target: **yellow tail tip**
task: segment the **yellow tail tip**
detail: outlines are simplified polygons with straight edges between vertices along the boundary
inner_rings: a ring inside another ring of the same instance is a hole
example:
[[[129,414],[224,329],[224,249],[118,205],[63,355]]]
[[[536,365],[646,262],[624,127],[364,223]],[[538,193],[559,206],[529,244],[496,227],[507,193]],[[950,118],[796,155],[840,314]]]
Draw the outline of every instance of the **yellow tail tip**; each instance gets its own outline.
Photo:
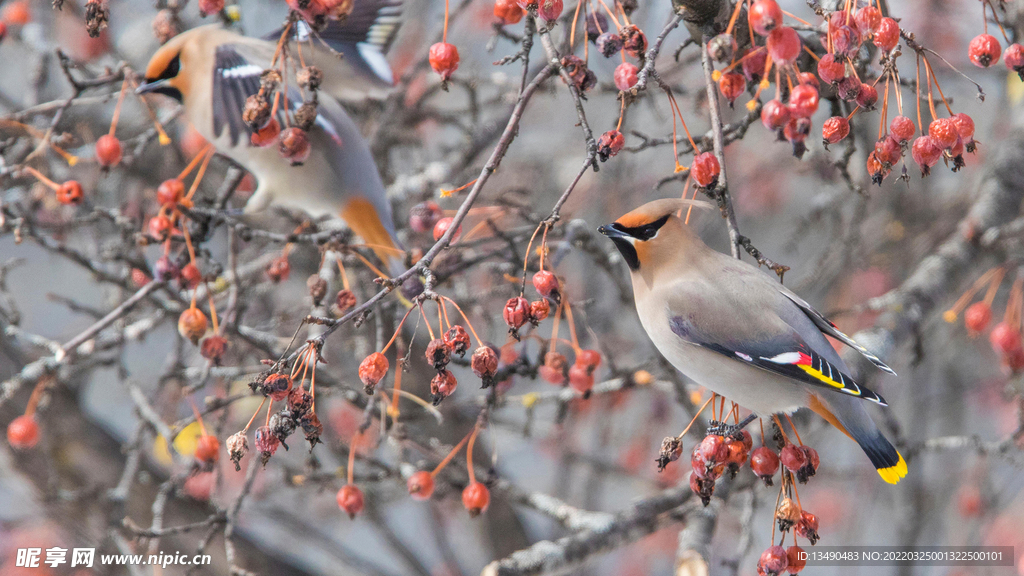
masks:
[[[884,481],[890,484],[896,484],[904,477],[905,477],[908,471],[907,465],[903,457],[898,453],[899,458],[898,463],[890,467],[877,469],[877,471]]]

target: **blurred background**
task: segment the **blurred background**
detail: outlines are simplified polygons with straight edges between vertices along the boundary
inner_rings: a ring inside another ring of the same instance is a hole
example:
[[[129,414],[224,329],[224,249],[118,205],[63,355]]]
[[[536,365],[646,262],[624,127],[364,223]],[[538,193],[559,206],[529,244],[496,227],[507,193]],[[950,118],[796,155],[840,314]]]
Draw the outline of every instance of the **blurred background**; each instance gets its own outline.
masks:
[[[324,253],[314,241],[282,242],[305,218],[279,211],[209,225],[200,245],[201,270],[219,289],[218,308],[233,298],[227,353],[217,368],[177,333],[176,320],[192,294],[169,284],[100,332],[87,351],[65,362],[56,350],[141,289],[132,270],[150,274],[164,247],[138,241],[157,206],[155,187],[178,173],[205,145],[168,98],[149,100],[173,143],[162,146],[144,104],[130,92],[124,101],[116,134],[125,142],[125,160],[112,170],[100,169],[94,154],[95,139],[108,130],[126,69],[139,75],[159,44],[153,22],[182,30],[223,19],[201,16],[194,3],[109,0],[109,25],[94,39],[85,30],[85,3],[5,0],[0,7],[7,34],[0,43],[0,325],[0,425],[23,413],[38,382],[41,440],[31,451],[0,444],[0,574],[185,574],[184,567],[16,568],[19,547],[96,547],[98,553],[209,552],[213,564],[194,573],[427,575],[550,573],[609,575],[755,573],[758,556],[770,544],[777,489],[765,488],[746,467],[704,508],[689,494],[686,457],[705,432],[701,421],[684,440],[684,457],[659,473],[655,464],[662,438],[679,434],[710,394],[689,382],[660,357],[637,322],[625,264],[595,229],[650,199],[682,196],[686,173],[675,174],[669,99],[653,83],[629,102],[622,123],[626,149],[580,178],[547,237],[549,268],[558,275],[575,316],[561,319],[560,337],[568,341],[570,321],[582,347],[602,352],[595,390],[587,399],[536,376],[554,322],[550,318],[513,341],[501,316],[505,301],[519,293],[525,255],[531,275],[539,263],[529,239],[586,162],[588,152],[571,93],[559,78],[548,79],[528,103],[515,139],[463,223],[463,237],[435,261],[436,291],[459,303],[482,338],[501,349],[503,382],[484,390],[465,362],[452,364],[461,387],[435,409],[402,399],[400,419],[384,418],[379,398],[363,395],[357,365],[386,341],[407,308],[391,295],[360,324],[346,323],[329,336],[317,374],[324,444],[310,452],[297,435],[246,483],[253,452],[236,469],[223,452],[213,468],[196,465],[192,401],[221,442],[244,427],[261,402],[247,384],[272,361],[324,328],[299,325],[307,314],[340,316],[330,305],[342,285],[334,261],[342,259],[360,304],[379,289],[353,250]],[[1023,392],[1020,379],[981,336],[942,316],[983,273],[999,265],[1007,272],[991,303],[997,320],[1021,301],[1010,285],[1019,277],[1022,227],[1017,219],[1024,188],[1023,84],[1001,63],[985,70],[969,63],[967,43],[987,25],[995,35],[995,14],[1013,40],[1024,30],[1020,2],[998,2],[986,13],[976,0],[909,0],[882,7],[927,49],[946,100],[975,121],[978,149],[955,174],[941,163],[924,179],[907,152],[905,182],[897,169],[877,187],[864,166],[876,138],[880,111],[856,113],[850,138],[825,150],[819,136],[822,122],[841,107],[825,89],[802,159],[747,111],[754,87],[721,112],[725,125],[744,126],[725,149],[725,170],[739,229],[767,258],[790,267],[784,282],[851,334],[886,338],[884,359],[900,375],[860,374],[890,405],[871,414],[908,459],[910,474],[896,487],[882,483],[857,446],[811,413],[794,417],[803,440],[821,454],[821,467],[800,492],[802,508],[819,516],[821,545],[1007,545],[1024,552]],[[426,251],[435,240],[408,226],[412,207],[431,200],[452,216],[469,190],[444,194],[478,177],[518,99],[525,63],[494,64],[519,51],[526,21],[498,27],[490,0],[460,0],[450,3],[448,41],[458,46],[461,62],[446,92],[425,58],[444,26],[445,2],[405,0],[400,31],[388,55],[397,87],[382,98],[346,103],[375,153],[405,249]],[[711,123],[698,39],[683,24],[668,33],[656,62],[694,137],[709,150]],[[436,493],[427,503],[410,499],[405,480],[416,469],[432,469],[469,431],[490,402],[473,456],[491,488],[491,507],[472,519],[458,497],[468,479],[462,454],[438,476]],[[588,63],[599,81],[581,103],[595,136],[616,127],[622,103],[611,77],[620,57],[604,59],[590,43]],[[281,0],[242,0],[222,13],[236,30],[258,37],[281,28],[289,9]],[[73,166],[51,149],[31,164],[56,182],[78,179],[87,194],[82,206],[60,206],[44,185],[19,168],[42,136],[79,159]],[[422,355],[429,337],[414,311],[398,344],[411,351],[402,389],[429,401],[431,372]],[[1024,558],[1011,567],[809,567],[814,574],[1022,574]],[[364,423],[353,472],[367,502],[353,521],[335,504],[353,439]],[[674,15],[671,2],[642,0],[630,18],[653,42]],[[196,205],[211,207],[236,166],[215,155],[197,192]],[[727,223],[714,211],[695,211],[690,221],[713,248],[729,252]],[[575,3],[568,3],[550,36],[556,49],[567,54]],[[914,52],[902,45],[903,106],[914,107]],[[306,279],[317,272],[329,282],[327,305],[313,305]],[[820,29],[813,3],[791,1],[781,7]],[[529,80],[548,59],[538,35],[525,68]],[[237,215],[254,186],[246,176],[224,210]],[[275,282],[264,269],[285,252],[292,272]],[[525,568],[529,555],[563,558],[547,570]],[[82,80],[118,76],[75,94],[66,74]],[[879,75],[878,56],[865,48],[864,70]],[[573,50],[583,56],[582,15]],[[173,458],[164,435],[175,434]]]

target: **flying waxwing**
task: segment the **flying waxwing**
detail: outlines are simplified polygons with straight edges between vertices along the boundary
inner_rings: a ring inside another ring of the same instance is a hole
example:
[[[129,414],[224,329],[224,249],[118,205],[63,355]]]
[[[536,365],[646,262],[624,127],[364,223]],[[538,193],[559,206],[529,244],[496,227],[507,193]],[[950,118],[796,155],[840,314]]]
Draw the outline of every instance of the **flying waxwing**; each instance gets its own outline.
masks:
[[[395,273],[401,263],[391,210],[383,184],[367,144],[356,125],[335,99],[325,93],[332,85],[347,84],[342,80],[327,82],[318,97],[318,116],[308,135],[312,154],[298,166],[281,156],[276,145],[261,147],[251,144],[251,130],[242,119],[246,99],[260,90],[260,76],[272,61],[276,46],[274,41],[243,36],[214,24],[191,29],[169,40],[151,58],[138,93],[158,93],[176,99],[183,105],[185,118],[221,153],[239,164],[256,176],[258,187],[244,209],[248,213],[260,211],[271,204],[303,211],[314,217],[342,218]],[[360,0],[347,20],[329,24],[322,37],[331,39],[333,48],[346,56],[346,67],[325,70],[350,70],[349,96],[360,90],[371,91],[391,82],[391,72],[383,55],[397,26],[396,0]],[[293,113],[302,103],[301,93],[292,85],[286,100]],[[298,23],[296,33],[308,45],[308,27]],[[282,127],[286,127],[284,105],[277,111]],[[289,62],[288,70],[297,70],[297,63]]]
[[[865,401],[887,406],[883,398],[854,381],[847,366],[824,336],[828,335],[859,351],[878,368],[890,374],[896,374],[880,360],[843,333],[804,300],[755,267],[709,248],[675,213],[690,203],[676,199],[651,201],[598,230],[612,240],[630,269],[637,311],[642,324],[655,346],[675,367],[697,383],[762,416],[792,412],[801,407],[809,407],[860,445],[885,482],[894,484],[907,474],[906,462],[892,444],[880,433],[865,408]]]

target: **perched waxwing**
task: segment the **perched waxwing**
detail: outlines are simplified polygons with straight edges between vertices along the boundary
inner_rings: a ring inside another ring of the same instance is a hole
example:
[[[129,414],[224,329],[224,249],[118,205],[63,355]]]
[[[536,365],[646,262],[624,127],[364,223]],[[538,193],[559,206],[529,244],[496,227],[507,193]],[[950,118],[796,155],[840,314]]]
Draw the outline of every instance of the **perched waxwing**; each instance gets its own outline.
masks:
[[[380,176],[368,146],[359,129],[337,101],[322,90],[317,95],[317,114],[306,135],[309,145],[308,158],[284,158],[276,141],[264,146],[253,145],[251,124],[242,119],[247,99],[261,91],[261,76],[272,62],[277,43],[266,39],[245,37],[216,24],[191,29],[169,40],[151,58],[138,93],[161,93],[182,103],[185,117],[214,148],[255,175],[258,187],[244,209],[248,214],[274,205],[303,211],[315,218],[341,218],[395,273],[401,262],[390,205]],[[391,81],[391,72],[383,55],[397,25],[396,0],[362,0],[347,20],[329,22],[322,34],[332,39],[331,48],[345,54],[347,68],[333,68],[338,73],[349,69],[348,84],[355,90],[371,91]],[[263,124],[277,120],[281,130],[294,125],[294,115],[304,100],[293,79],[283,79],[278,89],[276,115]],[[309,58],[309,27],[303,23],[295,24],[297,41],[304,41]],[[290,59],[286,70],[296,71],[300,64]],[[341,78],[333,84],[345,84]]]
[[[885,406],[883,398],[854,381],[847,366],[824,336],[828,335],[859,351],[879,369],[894,374],[881,360],[853,341],[805,301],[764,272],[751,265],[709,248],[675,213],[692,203],[676,199],[651,201],[598,230],[612,240],[630,269],[637,311],[642,324],[655,346],[675,367],[697,383],[764,417],[808,407],[859,444],[884,480],[894,484],[907,474],[906,462],[892,444],[880,433],[865,408],[865,401]]]

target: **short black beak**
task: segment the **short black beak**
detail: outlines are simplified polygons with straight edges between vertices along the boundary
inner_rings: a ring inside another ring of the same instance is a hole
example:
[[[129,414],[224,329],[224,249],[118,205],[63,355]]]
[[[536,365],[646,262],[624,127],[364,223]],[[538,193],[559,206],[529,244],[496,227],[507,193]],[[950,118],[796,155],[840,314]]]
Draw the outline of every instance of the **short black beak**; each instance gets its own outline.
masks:
[[[598,232],[604,235],[609,238],[613,239],[618,238],[626,238],[630,237],[627,234],[616,228],[614,224],[611,224],[598,227]]]
[[[164,80],[147,81],[139,85],[136,90],[136,94],[145,94],[154,92],[168,86],[168,79],[162,79]]]

